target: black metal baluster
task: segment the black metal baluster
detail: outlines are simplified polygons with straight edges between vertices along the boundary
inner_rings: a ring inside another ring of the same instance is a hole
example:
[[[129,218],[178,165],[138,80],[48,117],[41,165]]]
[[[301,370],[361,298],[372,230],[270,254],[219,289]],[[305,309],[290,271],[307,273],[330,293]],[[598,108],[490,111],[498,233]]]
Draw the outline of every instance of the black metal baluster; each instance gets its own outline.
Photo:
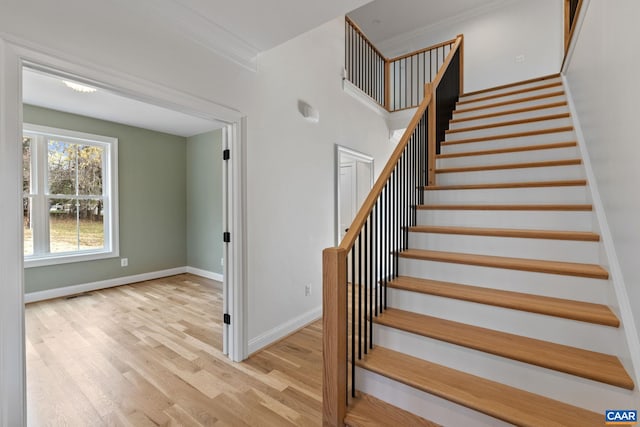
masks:
[[[357,303],[358,309],[358,359],[362,359],[362,232],[361,230],[357,238],[358,252],[358,301]]]
[[[368,274],[368,219],[364,225],[364,291],[364,353],[367,354],[368,342],[368,327],[367,323],[368,317],[368,284],[369,286]]]
[[[351,251],[351,373],[352,397],[355,398],[356,397],[355,390],[355,348],[356,322],[355,315],[356,311],[355,306],[355,244]]]
[[[375,205],[370,214],[370,220],[369,224],[370,230],[370,242],[369,252],[371,260],[369,275],[370,278],[369,283],[370,287],[369,294],[369,336],[370,338],[369,343],[371,350],[373,347],[373,327],[374,297],[373,297],[375,282],[376,284],[375,275],[375,228]]]

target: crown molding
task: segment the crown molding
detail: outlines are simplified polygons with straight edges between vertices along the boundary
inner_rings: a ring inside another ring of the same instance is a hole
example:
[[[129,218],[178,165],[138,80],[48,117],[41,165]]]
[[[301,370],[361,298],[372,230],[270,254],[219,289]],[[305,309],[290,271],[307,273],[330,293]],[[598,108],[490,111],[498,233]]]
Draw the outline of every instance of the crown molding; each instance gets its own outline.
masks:
[[[423,47],[424,42],[419,42],[420,46],[412,46],[412,42],[415,42],[431,33],[451,26],[478,16],[480,16],[510,4],[516,3],[525,0],[495,0],[487,4],[474,8],[459,14],[434,23],[390,38],[376,43],[376,47],[388,57],[398,56]]]
[[[257,58],[260,50],[217,23],[191,8],[182,0],[115,0],[121,3],[123,7],[129,8],[144,16],[154,15],[160,23],[178,34],[214,53],[227,59],[251,71],[257,71]]]

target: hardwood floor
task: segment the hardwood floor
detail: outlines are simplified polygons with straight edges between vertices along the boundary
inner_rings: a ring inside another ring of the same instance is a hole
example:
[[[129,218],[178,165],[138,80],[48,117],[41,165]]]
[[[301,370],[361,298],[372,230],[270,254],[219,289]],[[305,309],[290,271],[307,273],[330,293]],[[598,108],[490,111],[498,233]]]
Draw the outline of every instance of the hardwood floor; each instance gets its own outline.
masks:
[[[233,364],[221,353],[221,292],[211,280],[185,274],[177,276],[99,291],[69,299],[59,299],[30,304],[26,308],[27,382],[29,426],[253,426],[321,426],[322,379],[321,321],[256,354],[243,363]]]

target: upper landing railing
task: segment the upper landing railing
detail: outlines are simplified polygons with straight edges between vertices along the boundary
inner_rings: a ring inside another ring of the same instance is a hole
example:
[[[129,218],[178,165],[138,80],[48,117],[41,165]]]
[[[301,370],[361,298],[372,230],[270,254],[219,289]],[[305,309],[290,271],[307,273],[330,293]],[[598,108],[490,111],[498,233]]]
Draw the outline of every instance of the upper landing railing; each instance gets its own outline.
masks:
[[[346,17],[345,22],[345,66],[347,73],[346,78],[388,111],[397,111],[417,107],[421,102],[424,96],[424,88],[426,83],[432,82],[445,61],[454,44],[458,38],[450,40],[409,53],[392,58],[386,58],[364,34],[355,22]],[[460,83],[462,86],[462,65],[460,71]]]

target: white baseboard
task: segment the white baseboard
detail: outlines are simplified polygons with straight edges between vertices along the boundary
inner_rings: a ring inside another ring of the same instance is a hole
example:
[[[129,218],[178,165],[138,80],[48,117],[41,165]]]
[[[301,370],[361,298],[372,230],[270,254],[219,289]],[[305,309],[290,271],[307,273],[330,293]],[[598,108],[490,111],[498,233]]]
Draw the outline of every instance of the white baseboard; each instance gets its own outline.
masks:
[[[192,274],[206,278],[221,282],[223,282],[224,278],[225,277],[221,274],[217,273],[206,270],[200,269],[193,267],[187,266],[186,268],[186,272],[190,274]]]
[[[586,174],[588,185],[591,191],[592,201],[603,246],[605,250],[610,276],[614,289],[624,333],[626,338],[629,352],[628,361],[632,366],[627,366],[636,383],[640,383],[640,342],[634,318],[634,314],[630,304],[625,281],[616,253],[612,234],[609,228],[604,205],[600,196],[585,139],[567,77],[563,73],[562,78],[571,114],[574,121],[574,127]],[[623,363],[627,362],[623,356]]]
[[[318,307],[286,322],[256,337],[249,340],[248,345],[248,354],[254,353],[294,332],[319,319],[322,317],[322,307]]]
[[[186,273],[188,267],[179,267],[171,269],[152,272],[100,281],[41,291],[26,293],[24,297],[24,302],[29,303],[67,296],[87,292],[114,287],[133,283],[156,279]]]

